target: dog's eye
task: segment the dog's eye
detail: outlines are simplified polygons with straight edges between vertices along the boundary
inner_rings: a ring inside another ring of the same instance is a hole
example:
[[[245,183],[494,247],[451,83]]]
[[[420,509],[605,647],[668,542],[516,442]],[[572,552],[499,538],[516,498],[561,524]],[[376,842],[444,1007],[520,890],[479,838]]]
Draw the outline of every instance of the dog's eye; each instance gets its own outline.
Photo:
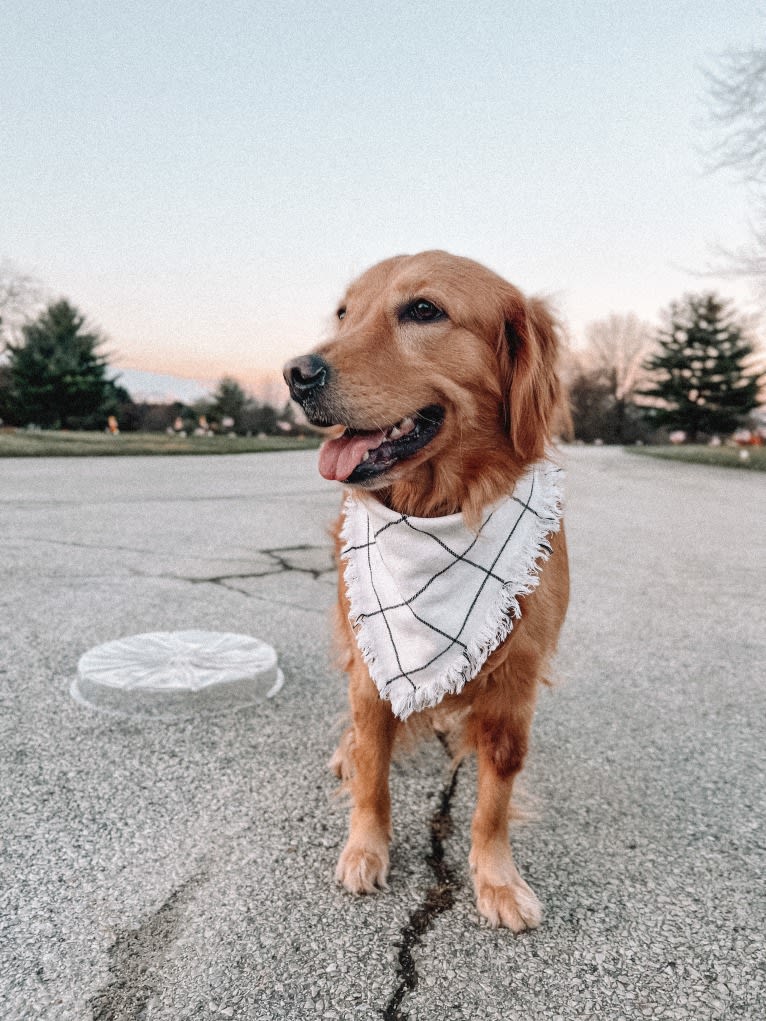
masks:
[[[344,319],[346,315],[346,311],[347,311],[345,307],[342,307],[338,309],[336,314],[338,319],[340,320]]]
[[[408,318],[418,322],[430,322],[444,317],[444,312],[431,302],[424,299],[418,299],[410,304],[405,311],[405,316]]]

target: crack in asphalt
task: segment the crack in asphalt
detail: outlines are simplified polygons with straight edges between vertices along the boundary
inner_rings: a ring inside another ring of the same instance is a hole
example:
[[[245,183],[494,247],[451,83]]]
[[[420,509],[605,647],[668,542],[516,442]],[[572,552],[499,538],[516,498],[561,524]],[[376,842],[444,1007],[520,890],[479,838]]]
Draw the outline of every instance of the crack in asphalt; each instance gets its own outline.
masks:
[[[290,562],[290,554],[300,554],[324,551],[331,552],[329,547],[315,545],[304,544],[292,546],[253,550],[259,555],[268,557],[272,562],[273,566],[260,571],[236,573],[206,577],[190,577],[174,574],[147,575],[143,572],[135,570],[136,575],[150,577],[163,577],[196,583],[201,582],[221,583],[230,579],[236,580],[267,576],[291,571],[308,574],[316,580],[323,576],[337,570],[329,555],[327,567],[303,566]],[[159,553],[155,550],[121,545],[107,545],[58,539],[22,536],[24,543],[37,545],[47,544],[76,549],[95,550],[172,558],[175,554],[171,553]],[[208,560],[221,561],[221,557],[196,554],[193,558],[201,561]],[[247,558],[243,556],[236,558],[241,561]]]
[[[218,583],[224,590],[240,594],[249,599],[257,600],[272,605],[284,606],[290,609],[299,609],[305,612],[326,616],[328,611],[323,607],[307,606],[289,599],[279,598],[271,593],[265,594],[254,592],[229,584],[225,580]],[[283,573],[281,572],[270,572],[270,574],[253,576],[256,577],[265,577]],[[209,582],[209,579],[194,579],[194,581]],[[175,580],[189,580],[175,578]]]
[[[426,892],[424,900],[411,914],[406,925],[401,929],[401,942],[396,944],[399,948],[397,974],[399,982],[382,1013],[383,1021],[407,1021],[409,1015],[402,1010],[402,1002],[407,994],[417,988],[419,976],[412,951],[432,925],[436,917],[454,906],[455,892],[463,886],[445,860],[445,842],[452,832],[451,804],[456,788],[460,763],[452,771],[449,783],[445,785],[440,794],[438,806],[430,819],[430,852],[425,859],[432,871],[436,881]]]
[[[185,582],[193,585],[214,584],[250,598],[263,598],[258,594],[237,586],[233,582],[276,576],[288,573],[306,574],[316,581],[337,571],[332,559],[329,546],[303,544],[294,546],[259,549],[252,551],[272,562],[257,570],[210,575],[192,576],[168,572],[152,573],[133,567],[126,567],[129,575],[141,578],[151,578]],[[71,548],[97,550],[108,552],[167,557],[171,558],[174,554],[159,554],[155,551],[126,546],[110,546],[52,539],[44,539],[35,541]],[[326,566],[317,566],[317,562],[304,564],[294,562],[295,555],[320,554],[327,553]],[[220,557],[198,555],[193,559],[221,561]],[[110,577],[107,575],[88,575],[88,579]],[[270,596],[269,601],[293,605]],[[247,558],[240,556],[239,561]]]
[[[182,909],[206,878],[203,871],[191,876],[171,893],[160,907],[136,928],[118,931],[115,941],[109,950],[111,979],[87,1001],[94,1021],[142,1021],[149,1016],[151,1001],[156,991],[155,976],[160,966],[167,956],[168,949],[175,937]]]
[[[317,580],[326,575],[335,572],[336,568],[331,561],[326,567],[304,566],[291,562],[290,554],[312,553],[316,551],[325,551],[325,547],[319,546],[302,545],[267,549],[261,549],[257,551],[260,555],[269,557],[272,561],[273,567],[258,571],[227,574],[203,577],[193,577],[169,574],[159,576],[186,581],[193,584],[208,583],[226,585],[227,582],[272,576],[290,572],[306,574]]]
[[[310,567],[303,567],[290,563],[289,557],[282,554],[310,552],[322,550],[329,552],[329,547],[305,545],[258,550],[262,554],[270,557],[285,571],[293,571],[310,574],[316,580],[323,576],[336,570],[336,566],[331,557],[327,566],[322,568]]]
[[[289,573],[307,574],[316,581],[337,570],[328,554],[328,563],[326,567],[304,566],[291,562],[290,554],[313,553],[319,551],[329,553],[329,548],[320,546],[301,545],[258,550],[259,555],[270,557],[274,566],[260,571],[236,573],[203,577],[193,577],[170,574],[153,575],[151,576],[195,584],[214,584],[231,592],[235,592],[249,598],[294,608],[298,605],[293,601],[281,599],[272,593],[265,595],[240,587],[233,583],[238,581],[277,576]],[[327,612],[321,607],[300,607],[308,612],[323,613]]]

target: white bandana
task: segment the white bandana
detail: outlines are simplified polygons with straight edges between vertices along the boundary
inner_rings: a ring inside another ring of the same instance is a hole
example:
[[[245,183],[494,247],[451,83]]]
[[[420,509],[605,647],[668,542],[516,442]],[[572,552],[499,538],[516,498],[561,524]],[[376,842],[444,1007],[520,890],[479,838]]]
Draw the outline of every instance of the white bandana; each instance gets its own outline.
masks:
[[[461,513],[430,519],[397,514],[372,497],[347,496],[344,508],[343,547],[340,556],[345,562],[344,578],[351,607],[350,618],[359,648],[382,697],[389,699],[398,718],[439,703],[446,694],[459,692],[467,681],[475,677],[489,656],[506,638],[521,614],[518,598],[532,592],[539,582],[538,567],[552,552],[546,536],[559,530],[561,512],[560,469],[545,460],[530,467],[509,496],[486,510],[478,533],[465,527]]]

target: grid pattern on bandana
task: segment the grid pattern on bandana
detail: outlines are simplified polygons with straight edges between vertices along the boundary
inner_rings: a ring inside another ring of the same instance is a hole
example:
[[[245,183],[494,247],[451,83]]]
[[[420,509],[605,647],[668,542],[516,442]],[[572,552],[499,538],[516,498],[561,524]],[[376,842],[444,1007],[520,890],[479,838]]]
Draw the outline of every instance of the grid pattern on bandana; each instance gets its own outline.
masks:
[[[462,553],[456,552],[425,528],[414,525],[405,513],[373,532],[371,524],[367,519],[367,541],[359,545],[346,547],[341,553],[342,557],[354,551],[366,551],[366,559],[371,587],[379,609],[358,616],[357,623],[378,616],[382,616],[399,672],[384,681],[381,692],[397,681],[406,678],[414,691],[418,688],[412,677],[426,670],[456,646],[464,651],[468,648],[461,639],[472,613],[488,581],[492,579],[504,586],[510,581],[495,573],[495,568],[522,521],[530,514],[545,521],[530,505],[534,493],[536,474],[531,475],[529,492],[525,500],[514,494],[511,498],[521,508],[516,519],[491,563],[486,567],[469,556],[492,517],[492,512],[485,518],[474,539]],[[447,565],[430,577],[415,594],[400,602],[383,605],[375,582],[370,553],[379,534],[393,528],[411,529],[432,539],[452,558]],[[436,580],[460,562],[476,569],[477,575],[477,587],[460,626],[454,634],[448,634],[415,611],[418,600]],[[394,635],[387,614],[406,607],[415,619],[445,640],[444,647],[427,661],[412,669],[404,670]],[[542,547],[551,549],[545,541]]]

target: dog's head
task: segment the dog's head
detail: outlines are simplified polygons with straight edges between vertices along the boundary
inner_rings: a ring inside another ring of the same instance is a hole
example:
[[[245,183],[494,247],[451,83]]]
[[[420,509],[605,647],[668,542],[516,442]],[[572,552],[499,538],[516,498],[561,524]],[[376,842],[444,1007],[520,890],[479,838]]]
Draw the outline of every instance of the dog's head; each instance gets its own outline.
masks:
[[[283,371],[291,393],[314,426],[334,427],[334,437],[326,441],[320,453],[320,470],[324,477],[365,489],[388,490],[382,497],[392,506],[406,513],[427,515],[476,510],[501,494],[529,463],[544,456],[560,397],[556,367],[558,340],[556,325],[542,300],[525,298],[518,289],[476,262],[437,251],[392,258],[373,266],[352,284],[337,308],[334,335],[311,353],[288,362]]]

